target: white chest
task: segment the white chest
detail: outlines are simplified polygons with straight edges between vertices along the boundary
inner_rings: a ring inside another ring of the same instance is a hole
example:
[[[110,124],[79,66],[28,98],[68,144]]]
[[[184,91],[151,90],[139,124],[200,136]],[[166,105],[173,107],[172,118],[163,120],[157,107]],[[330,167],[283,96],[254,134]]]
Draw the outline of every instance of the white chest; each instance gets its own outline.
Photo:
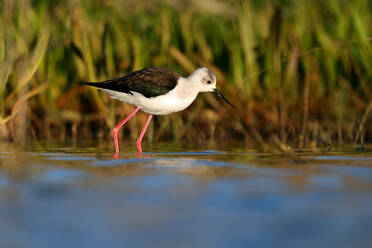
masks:
[[[133,92],[130,94],[109,90],[104,89],[104,91],[110,94],[113,98],[127,103],[132,104],[141,108],[141,110],[149,114],[160,115],[165,115],[170,113],[175,112],[181,111],[187,108],[195,99],[198,93],[196,92],[192,94],[184,95],[179,94],[176,89],[170,90],[167,94],[155,97],[149,98],[144,97],[141,93]]]
[[[134,92],[133,96],[137,100],[133,103],[138,106],[145,112],[150,114],[161,115],[165,115],[170,113],[175,112],[181,111],[185,109],[196,99],[197,93],[195,94],[189,95],[185,97],[181,97],[177,94],[176,90],[173,90],[164,95],[150,98],[147,98],[138,93]]]

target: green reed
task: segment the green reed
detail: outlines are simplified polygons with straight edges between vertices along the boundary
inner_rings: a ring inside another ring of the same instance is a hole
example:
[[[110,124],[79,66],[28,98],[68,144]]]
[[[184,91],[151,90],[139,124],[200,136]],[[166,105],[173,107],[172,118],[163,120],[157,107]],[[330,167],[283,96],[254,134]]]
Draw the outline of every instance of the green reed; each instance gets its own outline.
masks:
[[[287,143],[299,147],[317,147],[321,144],[328,144],[371,141],[371,118],[367,110],[372,98],[372,37],[372,4],[365,0],[345,1],[341,0],[325,1],[273,1],[222,1],[212,0],[197,2],[174,1],[167,4],[157,0],[149,4],[145,1],[94,1],[20,1],[4,0],[1,7],[0,30],[0,136],[6,140],[76,140],[80,138],[92,138],[104,141],[111,139],[111,129],[116,122],[131,111],[132,107],[110,99],[103,92],[78,86],[79,81],[97,81],[119,76],[144,67],[157,66],[169,67],[185,75],[202,66],[210,68],[218,76],[218,86],[240,109],[236,112],[209,94],[202,94],[190,108],[182,113],[156,118],[148,136],[150,140],[166,139],[171,140],[207,141],[241,139],[251,142],[259,142],[264,148],[273,143],[284,150]],[[138,127],[144,124],[145,117],[140,114],[124,129],[124,135],[136,139]]]

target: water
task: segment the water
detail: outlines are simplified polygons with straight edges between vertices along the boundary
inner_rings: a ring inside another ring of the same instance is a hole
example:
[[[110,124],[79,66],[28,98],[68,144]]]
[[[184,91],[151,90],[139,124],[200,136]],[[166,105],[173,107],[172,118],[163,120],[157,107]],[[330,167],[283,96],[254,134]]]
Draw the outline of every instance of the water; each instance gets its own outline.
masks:
[[[0,247],[370,247],[372,240],[372,154],[367,152],[361,153],[352,152],[344,153],[333,152],[303,153],[292,156],[259,153],[252,150],[205,151],[186,149],[153,149],[155,153],[147,153],[148,159],[135,158],[135,150],[131,148],[122,150],[120,159],[113,159],[110,149],[90,147],[79,147],[31,146],[22,151],[4,146],[0,150]]]

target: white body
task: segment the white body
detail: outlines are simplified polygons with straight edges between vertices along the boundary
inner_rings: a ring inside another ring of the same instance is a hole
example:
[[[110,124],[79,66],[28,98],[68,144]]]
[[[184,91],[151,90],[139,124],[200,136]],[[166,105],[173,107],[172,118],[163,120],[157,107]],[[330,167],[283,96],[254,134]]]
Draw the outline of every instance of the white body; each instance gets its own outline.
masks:
[[[164,95],[148,98],[137,92],[130,92],[133,94],[129,94],[112,90],[102,89],[103,90],[111,95],[115,99],[140,107],[141,110],[149,114],[158,115],[163,115],[184,110],[195,100],[199,92],[211,92],[216,86],[216,79],[214,75],[210,84],[205,84],[205,78],[209,76],[208,72],[211,73],[205,68],[200,68],[193,73],[187,78],[179,77],[176,87]]]

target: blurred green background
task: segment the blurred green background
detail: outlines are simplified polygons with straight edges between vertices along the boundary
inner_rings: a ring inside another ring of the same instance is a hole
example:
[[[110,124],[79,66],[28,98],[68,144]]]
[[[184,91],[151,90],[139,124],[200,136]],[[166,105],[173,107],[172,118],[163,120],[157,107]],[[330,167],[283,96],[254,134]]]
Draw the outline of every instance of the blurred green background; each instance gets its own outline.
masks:
[[[319,0],[253,1],[213,0],[193,1],[171,0],[167,1],[85,0],[54,1],[32,0],[3,0],[0,4],[0,135],[1,141],[23,143],[36,140],[73,141],[94,139],[101,142],[112,141],[111,129],[132,110],[132,106],[110,99],[108,95],[94,89],[79,86],[78,81],[97,81],[122,76],[132,71],[146,67],[158,66],[171,68],[185,76],[198,67],[207,67],[217,74],[217,86],[240,110],[235,111],[211,94],[200,94],[196,101],[185,111],[167,116],[156,117],[147,135],[150,142],[157,140],[223,143],[230,140],[243,140],[248,144],[254,143],[266,148],[272,144],[283,149],[288,145],[300,148],[309,147],[313,148],[328,144],[362,143],[371,141],[372,129],[371,121],[372,117],[372,2],[367,0]],[[135,139],[146,118],[145,114],[137,114],[123,130],[121,137]]]

